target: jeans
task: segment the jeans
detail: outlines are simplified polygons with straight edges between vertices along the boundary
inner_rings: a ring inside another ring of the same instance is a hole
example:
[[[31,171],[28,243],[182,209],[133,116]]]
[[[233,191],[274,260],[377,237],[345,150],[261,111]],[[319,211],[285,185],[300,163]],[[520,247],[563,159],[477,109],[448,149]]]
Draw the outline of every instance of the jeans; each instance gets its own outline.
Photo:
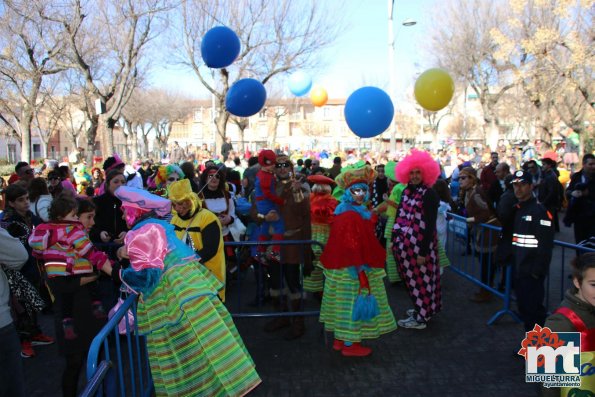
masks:
[[[0,329],[0,397],[25,397],[24,382],[24,376],[23,372],[22,359],[20,355],[21,347],[18,335],[14,324],[12,323]]]

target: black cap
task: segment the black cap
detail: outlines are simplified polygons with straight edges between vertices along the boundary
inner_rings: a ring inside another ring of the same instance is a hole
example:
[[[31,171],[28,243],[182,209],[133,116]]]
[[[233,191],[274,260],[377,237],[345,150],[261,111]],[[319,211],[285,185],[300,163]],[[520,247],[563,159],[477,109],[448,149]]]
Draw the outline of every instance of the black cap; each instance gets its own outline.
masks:
[[[519,170],[514,173],[514,177],[512,181],[513,185],[515,183],[526,183],[530,184],[533,182],[533,178],[531,174],[527,171]]]

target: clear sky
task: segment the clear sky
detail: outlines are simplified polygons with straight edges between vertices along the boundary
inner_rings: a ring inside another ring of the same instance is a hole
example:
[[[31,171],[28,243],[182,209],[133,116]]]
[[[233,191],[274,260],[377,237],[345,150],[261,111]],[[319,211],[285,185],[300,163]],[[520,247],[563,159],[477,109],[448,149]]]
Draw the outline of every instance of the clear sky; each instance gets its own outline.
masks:
[[[323,86],[327,91],[330,98],[345,98],[356,89],[365,85],[372,85],[389,90],[388,65],[388,0],[324,0],[340,2],[349,27],[340,37],[335,44],[324,51],[323,56],[326,60],[326,66],[312,69],[311,75],[315,84]],[[417,74],[433,66],[422,49],[424,44],[424,34],[432,22],[429,10],[437,0],[395,0],[394,26],[395,40],[396,99],[404,100],[411,89]],[[194,74],[172,70],[168,72],[159,72],[154,75],[154,85],[180,90],[198,96],[207,96]],[[414,19],[418,24],[408,27],[402,26],[402,22],[407,19]],[[287,88],[286,96],[292,95]]]

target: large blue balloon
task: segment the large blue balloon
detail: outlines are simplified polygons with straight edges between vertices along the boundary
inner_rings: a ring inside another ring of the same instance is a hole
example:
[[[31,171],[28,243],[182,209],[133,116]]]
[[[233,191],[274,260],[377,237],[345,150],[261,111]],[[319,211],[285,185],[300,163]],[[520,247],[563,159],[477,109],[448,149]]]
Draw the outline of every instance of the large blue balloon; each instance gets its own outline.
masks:
[[[296,96],[302,96],[308,93],[312,86],[312,81],[311,77],[302,71],[299,71],[292,74],[289,79],[289,88],[292,93]]]
[[[232,64],[239,54],[240,50],[240,40],[234,31],[224,26],[219,26],[211,29],[204,36],[201,43],[201,55],[206,65],[211,68],[223,68]]]
[[[394,107],[389,95],[379,88],[369,86],[360,88],[352,93],[347,100],[344,111],[346,121],[350,129],[358,136],[364,138],[370,138],[378,135],[385,131],[390,125],[393,119],[394,113]]]
[[[226,101],[225,103],[227,111],[233,115],[240,117],[249,117],[259,112],[263,107],[266,101],[267,94],[265,88],[261,82],[257,80],[249,78],[245,78],[235,82],[229,90],[226,96]]]

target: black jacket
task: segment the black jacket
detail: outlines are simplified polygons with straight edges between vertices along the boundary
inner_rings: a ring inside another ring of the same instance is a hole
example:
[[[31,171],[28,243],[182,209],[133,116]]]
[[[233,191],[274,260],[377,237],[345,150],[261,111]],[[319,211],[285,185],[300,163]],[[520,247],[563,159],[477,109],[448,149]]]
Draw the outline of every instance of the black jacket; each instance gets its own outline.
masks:
[[[512,245],[517,277],[524,277],[528,276],[537,277],[543,277],[548,274],[553,248],[554,232],[552,219],[552,215],[533,197],[528,200],[517,204],[514,219]]]
[[[90,237],[93,242],[102,243],[100,236],[100,231],[105,231],[109,233],[112,241],[113,240],[118,237],[119,234],[124,231],[128,231],[125,221],[122,218],[122,213],[121,208],[122,202],[116,197],[107,192],[99,196],[92,198],[96,207],[95,223],[90,232]]]

